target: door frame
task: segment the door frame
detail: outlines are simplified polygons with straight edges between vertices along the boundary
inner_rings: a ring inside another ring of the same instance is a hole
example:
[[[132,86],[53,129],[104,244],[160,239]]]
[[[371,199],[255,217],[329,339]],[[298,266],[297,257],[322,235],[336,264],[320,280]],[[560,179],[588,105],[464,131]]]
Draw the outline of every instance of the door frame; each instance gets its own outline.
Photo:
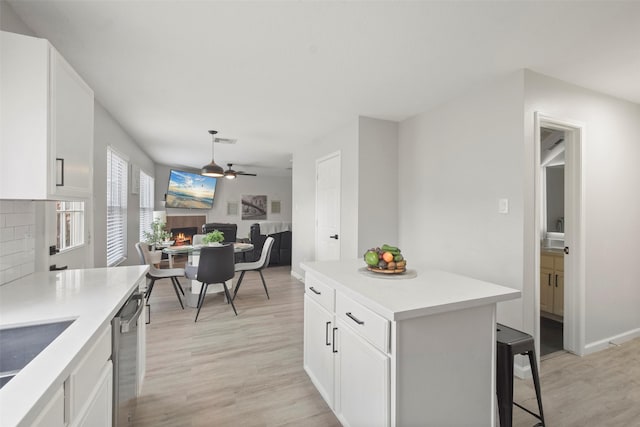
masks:
[[[318,227],[318,170],[319,164],[327,160],[337,157],[338,161],[338,166],[340,173],[340,196],[338,199],[339,206],[338,207],[339,213],[341,208],[340,204],[341,202],[342,187],[341,152],[342,151],[338,150],[316,159],[315,164],[315,203],[314,218],[315,222],[314,225],[314,259],[316,259],[317,261],[319,241],[318,236],[319,236]],[[338,216],[339,228],[341,227],[341,214]],[[341,253],[342,253],[341,242],[339,244]]]
[[[539,356],[540,334],[540,258],[541,216],[542,199],[540,153],[541,146],[540,127],[545,127],[565,131],[565,200],[569,200],[569,206],[565,206],[565,245],[570,251],[570,257],[565,257],[564,268],[564,323],[563,346],[565,350],[581,356],[585,354],[585,218],[585,200],[583,150],[585,139],[585,125],[577,121],[559,118],[536,111],[534,115],[534,157],[535,161],[534,186],[535,190],[534,215],[535,232],[534,237],[535,276],[534,285],[534,336]]]

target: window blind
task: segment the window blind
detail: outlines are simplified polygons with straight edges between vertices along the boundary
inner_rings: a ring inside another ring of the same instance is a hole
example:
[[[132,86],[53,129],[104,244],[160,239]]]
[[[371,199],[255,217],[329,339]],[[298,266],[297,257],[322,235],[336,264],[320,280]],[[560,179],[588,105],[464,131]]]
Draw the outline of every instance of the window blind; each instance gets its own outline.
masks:
[[[140,170],[140,216],[139,239],[141,241],[145,241],[144,232],[150,232],[153,219],[154,195],[154,178],[148,175],[144,171]]]
[[[127,238],[126,234],[127,214],[127,180],[128,162],[110,147],[107,147],[107,259],[107,266],[113,266],[118,264],[125,260],[126,256],[126,244]]]

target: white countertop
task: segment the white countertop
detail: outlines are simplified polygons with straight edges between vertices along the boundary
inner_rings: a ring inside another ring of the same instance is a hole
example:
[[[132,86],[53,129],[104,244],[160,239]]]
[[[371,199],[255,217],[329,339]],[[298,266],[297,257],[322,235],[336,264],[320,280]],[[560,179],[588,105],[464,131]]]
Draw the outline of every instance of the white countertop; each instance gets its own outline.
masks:
[[[90,340],[109,323],[130,294],[135,290],[138,280],[146,274],[148,266],[120,267],[35,273],[0,287],[0,328],[52,322],[57,320],[76,319],[71,325],[0,390],[0,426],[18,425],[32,408],[37,409],[43,404],[41,397],[60,386],[71,372],[73,365],[78,361]]]
[[[407,266],[417,271],[417,278],[403,279],[380,277],[373,277],[358,270],[366,265],[362,260],[348,260],[344,261],[306,262],[300,264],[305,271],[318,275],[340,291],[389,320],[395,321],[495,303],[518,298],[522,293],[518,290],[447,272],[421,268],[417,266]]]

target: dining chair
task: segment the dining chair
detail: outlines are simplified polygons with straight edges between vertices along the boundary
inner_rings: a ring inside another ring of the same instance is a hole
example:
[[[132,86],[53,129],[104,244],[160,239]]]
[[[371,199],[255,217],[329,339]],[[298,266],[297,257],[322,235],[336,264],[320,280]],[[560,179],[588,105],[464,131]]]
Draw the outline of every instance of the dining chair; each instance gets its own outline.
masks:
[[[197,312],[194,322],[197,322],[198,316],[206,296],[207,289],[209,284],[215,284],[219,283],[223,285],[224,290],[227,301],[231,305],[237,317],[237,312],[225,281],[232,280],[235,274],[234,267],[234,246],[231,244],[213,247],[202,247],[200,251],[200,255],[197,272],[196,279],[202,283],[199,295]]]
[[[260,275],[264,289],[268,299],[270,299],[266,283],[262,271],[269,263],[272,248],[275,240],[272,236],[267,237],[263,246],[261,255],[258,261],[243,263],[239,263],[235,264],[235,271],[241,273],[235,288],[234,290],[233,299],[235,299],[243,279],[244,275],[247,271],[258,271]]]
[[[185,277],[185,272],[183,268],[158,269],[154,266],[148,256],[147,244],[140,242],[135,244],[136,251],[137,251],[142,265],[149,264],[149,271],[146,276],[150,281],[146,293],[146,299],[147,305],[156,280],[170,278],[173,285],[174,290],[182,308],[185,309],[180,294],[185,295],[182,287],[177,277]]]

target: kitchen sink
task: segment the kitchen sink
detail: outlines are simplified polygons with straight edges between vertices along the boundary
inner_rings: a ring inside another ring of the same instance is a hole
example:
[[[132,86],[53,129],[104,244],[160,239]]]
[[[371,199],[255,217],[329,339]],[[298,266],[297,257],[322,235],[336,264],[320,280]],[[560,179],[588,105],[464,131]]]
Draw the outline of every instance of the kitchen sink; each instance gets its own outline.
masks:
[[[76,320],[66,320],[62,321],[0,329],[0,389],[8,382],[23,368]]]

